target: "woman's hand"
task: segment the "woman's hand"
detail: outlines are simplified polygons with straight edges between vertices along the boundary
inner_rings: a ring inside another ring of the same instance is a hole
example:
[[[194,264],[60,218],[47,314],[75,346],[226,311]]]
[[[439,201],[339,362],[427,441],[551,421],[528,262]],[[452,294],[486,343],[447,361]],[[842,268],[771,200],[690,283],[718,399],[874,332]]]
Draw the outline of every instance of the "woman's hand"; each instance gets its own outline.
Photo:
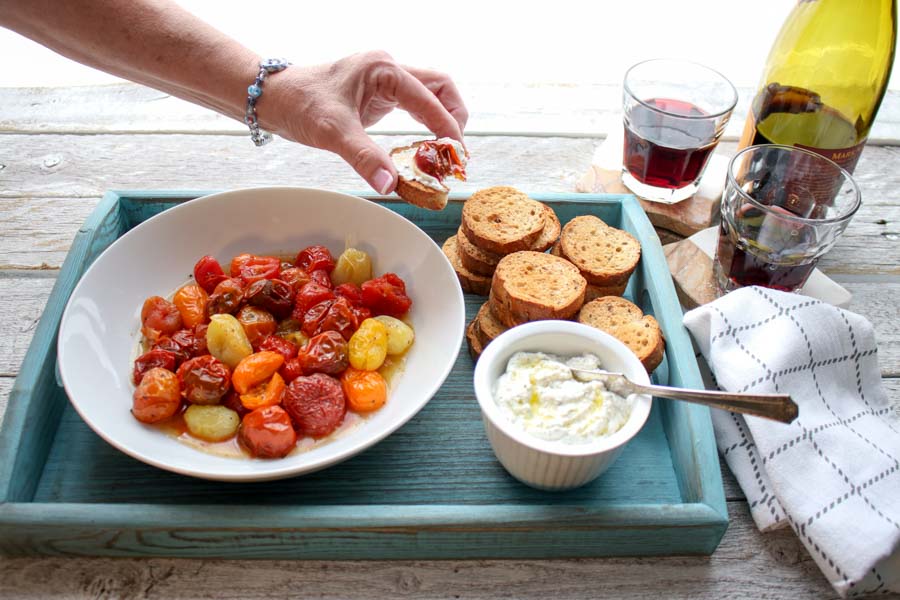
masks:
[[[347,162],[379,193],[387,193],[395,189],[397,174],[389,155],[370,138],[365,130],[398,106],[440,137],[450,137],[462,142],[468,114],[458,90],[449,77],[441,73],[401,66],[384,52],[374,51],[350,56],[329,65],[311,66],[293,66],[267,79],[264,93],[257,105],[257,113],[262,127],[293,141],[335,152]]]

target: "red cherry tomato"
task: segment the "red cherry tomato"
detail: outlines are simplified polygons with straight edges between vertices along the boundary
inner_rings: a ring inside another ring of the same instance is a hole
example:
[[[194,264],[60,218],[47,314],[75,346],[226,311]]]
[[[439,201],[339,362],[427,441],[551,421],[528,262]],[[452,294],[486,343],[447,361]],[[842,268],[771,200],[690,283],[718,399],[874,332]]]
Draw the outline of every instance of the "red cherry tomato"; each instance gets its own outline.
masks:
[[[387,315],[399,318],[408,311],[412,303],[411,299],[406,295],[405,284],[400,277],[392,273],[387,273],[381,277],[364,282],[361,287],[363,305],[371,309],[375,315]]]
[[[196,404],[217,404],[230,387],[231,373],[226,365],[210,355],[193,358],[185,362],[178,368],[177,377],[180,384],[182,396],[189,402]]]
[[[299,252],[294,263],[298,267],[310,273],[315,270],[321,269],[330,274],[335,265],[335,260],[330,252],[326,247],[319,245],[307,247]]]
[[[318,269],[310,272],[310,279],[325,288],[332,289],[333,285],[329,273],[323,269]]]
[[[211,256],[204,256],[194,265],[194,278],[198,285],[202,288],[209,294],[212,293],[215,288],[219,283],[227,278],[221,266],[217,260]]]
[[[201,356],[209,353],[206,339],[206,335],[209,325],[205,323],[196,325],[193,332],[194,336],[192,352],[192,356]]]
[[[296,267],[291,267],[287,268],[283,268],[281,272],[280,279],[292,286],[294,294],[298,293],[303,286],[304,285],[311,280],[309,274],[303,269]]]
[[[244,330],[252,346],[256,348],[263,338],[275,332],[277,328],[277,322],[272,314],[260,308],[253,306],[245,306],[237,313],[237,318]]]
[[[334,292],[337,297],[345,297],[353,306],[358,306],[362,304],[362,293],[360,287],[352,282],[348,282],[337,286],[334,288]]]
[[[285,358],[285,362],[297,356],[298,348],[294,343],[276,335],[268,335],[258,345],[260,351],[269,351],[281,354]]]
[[[302,332],[309,336],[313,336],[326,331],[337,331],[348,341],[359,325],[351,306],[345,297],[320,303],[312,308],[306,313],[302,326]]]
[[[296,446],[297,436],[287,412],[279,406],[269,406],[254,410],[244,416],[239,432],[239,440],[255,458],[280,458],[288,454]]]
[[[349,364],[347,341],[337,331],[327,331],[311,338],[305,347],[299,350],[296,361],[298,361],[304,374],[317,373],[338,374],[347,368]]]
[[[180,331],[172,336],[163,336],[157,339],[151,349],[154,350],[167,351],[173,355],[176,367],[185,361],[191,358],[192,352],[192,348],[190,344],[184,345],[185,340],[180,337],[176,341],[175,336],[179,336]]]
[[[132,414],[140,421],[146,423],[155,423],[173,416],[178,410],[181,404],[178,379],[174,373],[165,369],[157,367],[147,371],[134,392]]]
[[[154,368],[162,368],[171,371],[175,371],[176,361],[175,355],[172,352],[161,349],[153,349],[139,356],[134,363],[133,376],[133,380],[136,385],[140,383],[147,371]]]
[[[298,357],[295,357],[290,359],[286,359],[279,372],[285,382],[289,383],[298,377],[304,374],[303,371],[303,364]]]
[[[239,277],[245,285],[264,279],[277,279],[280,274],[281,262],[278,258],[267,256],[260,256],[249,254],[242,254],[233,258],[230,269],[231,277]]]
[[[145,301],[141,310],[142,329],[143,335],[152,342],[164,335],[170,335],[182,328],[182,319],[177,307],[172,303],[159,296],[152,296]]]
[[[340,381],[326,374],[318,373],[310,376],[302,376],[295,379],[288,385],[283,398],[283,405],[300,432],[306,435],[319,438],[331,434],[342,422],[346,413],[346,399]]]
[[[324,287],[315,282],[311,281],[303,286],[295,298],[292,316],[295,320],[302,322],[307,311],[314,306],[326,300],[333,300],[335,296],[332,290]]]
[[[228,278],[219,283],[214,290],[209,296],[207,302],[207,316],[210,317],[215,314],[232,314],[237,311],[244,297],[244,287],[240,278]]]
[[[273,280],[266,279],[254,282],[247,289],[244,295],[245,299],[249,304],[264,309],[280,319],[287,317],[292,312],[294,292],[290,284],[277,279]]]
[[[243,419],[243,417],[251,411],[245,407],[241,401],[240,394],[232,388],[222,397],[220,404],[238,413],[239,418]]]

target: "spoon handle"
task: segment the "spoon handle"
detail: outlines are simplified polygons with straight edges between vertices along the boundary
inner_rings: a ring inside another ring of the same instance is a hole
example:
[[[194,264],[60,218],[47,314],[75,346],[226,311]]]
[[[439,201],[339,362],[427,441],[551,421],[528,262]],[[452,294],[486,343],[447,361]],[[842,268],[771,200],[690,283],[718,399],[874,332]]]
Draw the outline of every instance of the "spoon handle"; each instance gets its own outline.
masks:
[[[707,406],[770,419],[785,423],[790,423],[798,416],[798,407],[789,395],[777,394],[757,394],[735,393],[707,390],[695,390],[653,385],[643,385],[628,381],[629,385],[637,392],[660,397],[689,401]]]

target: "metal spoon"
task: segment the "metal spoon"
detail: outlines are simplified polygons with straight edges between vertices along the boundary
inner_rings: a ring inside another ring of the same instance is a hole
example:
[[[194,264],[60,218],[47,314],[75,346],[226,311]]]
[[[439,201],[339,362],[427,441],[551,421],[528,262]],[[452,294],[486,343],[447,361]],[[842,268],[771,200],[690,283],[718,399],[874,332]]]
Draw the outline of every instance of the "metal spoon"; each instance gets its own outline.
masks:
[[[655,385],[642,385],[629,380],[624,374],[590,370],[570,368],[576,379],[583,381],[599,380],[604,382],[609,389],[622,395],[636,393],[673,399],[683,400],[739,413],[757,416],[785,423],[791,423],[798,415],[798,407],[789,395],[777,394],[752,394],[678,388]]]

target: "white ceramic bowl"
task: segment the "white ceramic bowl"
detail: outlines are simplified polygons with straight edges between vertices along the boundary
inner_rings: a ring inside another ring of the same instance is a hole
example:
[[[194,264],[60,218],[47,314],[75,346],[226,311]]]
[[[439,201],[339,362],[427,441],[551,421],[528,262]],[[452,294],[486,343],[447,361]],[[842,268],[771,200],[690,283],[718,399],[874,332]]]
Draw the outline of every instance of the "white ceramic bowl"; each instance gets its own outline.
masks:
[[[648,375],[638,359],[624,344],[612,336],[583,324],[566,321],[536,321],[513,328],[494,339],[485,349],[477,363],[474,376],[475,393],[481,409],[486,434],[498,459],[510,474],[525,484],[544,490],[564,490],[581,486],[595,479],[613,463],[627,442],[637,434],[648,418],[651,407],[651,396],[637,395],[630,417],[619,431],[592,443],[576,444],[544,440],[526,433],[505,417],[494,400],[492,390],[497,379],[503,374],[512,355],[519,351],[542,352],[564,356],[591,353],[599,357],[602,367],[611,372],[621,372],[637,383],[649,383]]]
[[[61,322],[58,354],[60,374],[73,406],[89,426],[112,446],[142,461],[174,472],[216,480],[244,481],[276,479],[315,471],[349,458],[378,442],[412,418],[434,395],[448,375],[460,349],[465,319],[463,297],[453,269],[438,246],[414,224],[387,208],[361,198],[315,189],[285,188],[259,188],[214,194],[182,204],[151,218],[117,240],[91,266],[73,292]],[[386,405],[349,433],[305,452],[274,460],[225,458],[191,448],[151,426],[140,423],[130,413],[134,387],[131,382],[132,363],[140,337],[140,310],[147,296],[170,294],[187,281],[196,260],[209,253],[225,264],[237,253],[293,253],[310,244],[324,244],[337,256],[348,243],[371,254],[377,275],[393,271],[403,278],[414,304],[410,314],[417,338],[407,357],[405,370],[398,376]]]

